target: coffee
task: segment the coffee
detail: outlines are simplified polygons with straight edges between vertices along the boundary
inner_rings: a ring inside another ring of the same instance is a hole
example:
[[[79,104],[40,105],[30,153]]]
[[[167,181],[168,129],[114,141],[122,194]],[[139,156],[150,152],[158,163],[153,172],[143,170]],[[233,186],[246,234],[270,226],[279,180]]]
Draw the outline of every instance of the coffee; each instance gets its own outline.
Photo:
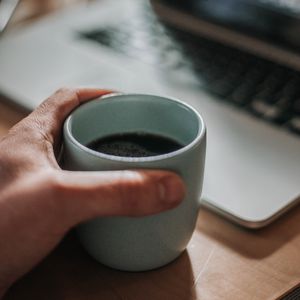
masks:
[[[88,144],[87,147],[95,151],[102,153],[116,156],[127,157],[146,157],[160,155],[172,152],[177,150],[183,147],[183,145],[173,139],[164,136],[153,134],[141,132],[131,133],[117,134],[111,135],[97,139]]]

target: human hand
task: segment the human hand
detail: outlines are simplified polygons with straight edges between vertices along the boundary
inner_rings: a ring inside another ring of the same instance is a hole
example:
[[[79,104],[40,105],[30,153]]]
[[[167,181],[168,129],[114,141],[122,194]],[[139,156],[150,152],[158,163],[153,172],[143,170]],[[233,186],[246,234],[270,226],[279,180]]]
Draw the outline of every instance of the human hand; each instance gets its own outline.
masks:
[[[110,91],[95,89],[61,89],[40,105],[37,109],[11,129],[7,135],[0,141],[0,224],[0,298],[13,282],[31,269],[51,251],[71,228],[79,223],[98,216],[111,216],[115,215],[134,216],[140,216],[157,213],[174,207],[180,203],[184,195],[184,186],[180,178],[175,174],[165,171],[149,171],[144,170],[92,172],[74,172],[62,170],[57,163],[55,156],[58,152],[60,147],[60,138],[62,125],[65,119],[75,107],[86,101],[110,93]]]

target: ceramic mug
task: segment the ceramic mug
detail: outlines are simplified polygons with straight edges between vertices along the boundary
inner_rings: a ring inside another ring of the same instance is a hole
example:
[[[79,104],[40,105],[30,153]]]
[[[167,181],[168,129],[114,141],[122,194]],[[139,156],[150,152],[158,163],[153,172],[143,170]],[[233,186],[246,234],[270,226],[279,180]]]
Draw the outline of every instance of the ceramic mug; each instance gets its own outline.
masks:
[[[185,249],[194,231],[199,209],[203,178],[206,146],[206,128],[203,120],[197,111],[190,106],[178,100],[154,95],[136,94],[112,94],[84,104],[75,109],[66,120],[64,126],[64,162],[67,170],[80,170],[97,171],[133,169],[161,169],[173,171],[180,175],[186,184],[186,196],[182,203],[174,209],[154,215],[142,217],[100,217],[79,225],[78,230],[80,240],[90,255],[103,264],[117,269],[129,271],[144,271],[160,267],[170,262],[179,256]],[[183,145],[179,150],[162,155],[136,158],[114,156],[100,153],[87,148],[86,145],[99,138],[115,134],[141,132],[164,136],[177,141]]]

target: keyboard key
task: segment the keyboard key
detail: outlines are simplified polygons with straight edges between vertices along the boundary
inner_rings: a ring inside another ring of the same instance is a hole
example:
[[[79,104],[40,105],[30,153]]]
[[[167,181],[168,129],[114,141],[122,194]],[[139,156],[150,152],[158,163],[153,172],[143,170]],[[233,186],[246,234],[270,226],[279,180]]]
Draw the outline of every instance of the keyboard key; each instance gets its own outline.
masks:
[[[258,87],[258,92],[254,94],[252,101],[255,102],[262,102],[271,105],[277,101],[276,97],[274,93],[273,89],[268,88],[264,87],[261,89],[263,87]]]
[[[300,97],[298,98],[294,101],[292,111],[293,109],[294,113],[300,116]]]
[[[210,84],[208,84],[208,90],[212,93],[220,97],[224,98],[228,96],[232,91],[234,88],[234,87],[231,83],[226,81],[220,80],[221,81],[214,82]]]
[[[285,124],[291,117],[292,115],[288,110],[284,110],[279,107],[274,106],[273,108],[268,111],[266,115],[264,115],[264,118],[267,120],[279,125]]]
[[[251,110],[255,115],[262,116],[266,115],[271,109],[272,111],[273,106],[264,101],[256,100],[251,105]]]
[[[291,131],[300,135],[300,116],[296,117],[295,117],[290,120],[290,121],[287,125],[288,127]]]
[[[249,103],[251,101],[253,93],[253,88],[251,85],[243,84],[242,84],[234,90],[232,94],[228,97],[228,99],[238,105],[245,105]]]
[[[252,113],[256,115],[261,117],[266,120],[279,125],[282,124],[286,123],[292,116],[292,112],[286,106],[282,105],[277,105],[271,104],[267,102],[261,101],[256,101],[251,104],[251,109]]]
[[[285,81],[284,80],[285,84],[282,89],[283,94],[293,96],[300,92],[300,78],[297,76],[296,76],[290,80]]]

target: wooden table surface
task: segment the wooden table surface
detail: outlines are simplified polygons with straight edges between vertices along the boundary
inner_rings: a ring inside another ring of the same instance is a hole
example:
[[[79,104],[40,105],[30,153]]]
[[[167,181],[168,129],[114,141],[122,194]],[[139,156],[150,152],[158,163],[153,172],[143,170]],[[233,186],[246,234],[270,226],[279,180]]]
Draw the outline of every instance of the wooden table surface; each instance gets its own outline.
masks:
[[[300,207],[297,207],[277,221],[266,228],[254,231],[244,229],[204,209],[200,211],[196,229],[186,251],[177,260],[165,267],[149,272],[135,273],[121,272],[104,267],[89,257],[81,247],[74,232],[70,233],[53,253],[51,254],[34,269],[15,284],[4,297],[5,300],[36,300],[69,300],[118,300],[188,300],[197,299],[201,300],[228,299],[232,300],[263,299],[277,299],[300,283]],[[0,96],[0,136],[4,135],[12,125],[22,118],[25,114],[16,108],[7,104]],[[26,3],[31,4],[35,0],[24,0],[22,5],[26,8]]]

